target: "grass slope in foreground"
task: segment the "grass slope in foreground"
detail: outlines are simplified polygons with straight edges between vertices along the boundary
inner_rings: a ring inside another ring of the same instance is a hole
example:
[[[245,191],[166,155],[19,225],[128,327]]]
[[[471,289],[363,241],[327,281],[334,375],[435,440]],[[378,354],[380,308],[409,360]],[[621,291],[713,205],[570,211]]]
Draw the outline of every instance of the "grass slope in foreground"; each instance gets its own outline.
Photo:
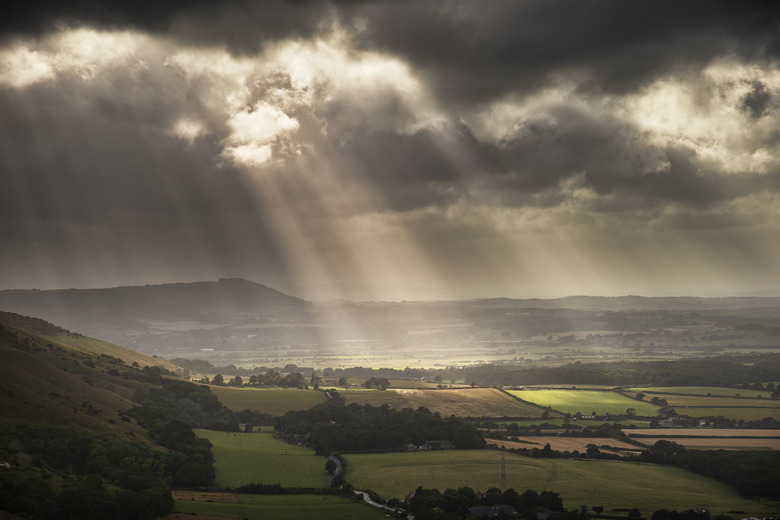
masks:
[[[737,510],[762,517],[777,512],[777,505],[764,504],[741,497],[729,486],[677,468],[658,465],[600,460],[537,459],[491,450],[476,450],[468,451],[444,450],[431,452],[347,455],[348,469],[346,477],[357,489],[372,489],[387,499],[394,497],[401,498],[421,485],[425,488],[447,489],[468,486],[480,492],[501,485],[501,456],[505,456],[507,481],[505,485],[521,492],[527,489],[556,491],[562,495],[566,509],[578,508],[583,504],[589,506],[603,506],[608,510],[616,508],[637,508],[646,515],[660,509],[687,510],[693,508],[707,508],[714,514]]]
[[[250,483],[279,484],[284,487],[323,488],[329,486],[330,478],[325,470],[326,459],[317,455],[311,449],[293,445],[273,438],[270,433],[245,433],[225,432],[197,429],[196,433],[199,437],[206,438],[212,442],[216,473],[215,484],[219,487],[235,488]]]
[[[174,511],[182,515],[170,515],[164,518],[189,518],[195,515],[229,519],[266,518],[277,520],[299,520],[305,518],[321,520],[369,520],[386,518],[386,513],[374,509],[367,505],[345,497],[328,495],[236,495],[240,503],[224,503],[177,500]]]

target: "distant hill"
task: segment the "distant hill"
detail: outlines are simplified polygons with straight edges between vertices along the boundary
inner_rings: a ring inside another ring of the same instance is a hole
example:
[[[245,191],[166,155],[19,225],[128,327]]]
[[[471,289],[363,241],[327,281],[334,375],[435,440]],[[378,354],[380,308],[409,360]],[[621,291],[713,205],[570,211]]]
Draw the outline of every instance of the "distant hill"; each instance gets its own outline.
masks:
[[[311,306],[308,302],[256,283],[240,279],[221,279],[215,282],[180,283],[95,289],[39,290],[0,290],[0,310],[39,317],[85,334],[146,352],[155,352],[153,335],[159,335],[160,330],[180,331],[183,323],[205,324],[209,326],[236,325],[248,321],[254,323],[294,323],[305,321]],[[150,342],[136,341],[145,334],[149,335]]]
[[[0,309],[37,316],[69,327],[74,323],[82,323],[86,321],[128,321],[140,319],[175,320],[208,318],[227,315],[238,312],[252,312],[265,311],[284,312],[294,315],[305,310],[308,303],[298,298],[287,295],[266,286],[241,279],[221,279],[215,282],[180,283],[95,289],[40,290],[0,290]]]
[[[589,311],[643,311],[654,310],[677,311],[732,310],[742,310],[766,308],[780,308],[780,297],[746,297],[742,296],[709,298],[701,297],[647,297],[634,295],[613,297],[578,295],[552,299],[521,299],[499,298],[469,300],[468,305],[513,308],[565,309]]]

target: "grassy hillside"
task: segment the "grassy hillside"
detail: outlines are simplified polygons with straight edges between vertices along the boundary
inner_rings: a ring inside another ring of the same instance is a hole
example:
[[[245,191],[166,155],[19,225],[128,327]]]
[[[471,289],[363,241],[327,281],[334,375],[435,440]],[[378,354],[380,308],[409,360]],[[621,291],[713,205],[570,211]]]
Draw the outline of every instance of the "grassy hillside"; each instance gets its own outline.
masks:
[[[148,355],[123,347],[75,333],[38,318],[8,312],[0,311],[0,324],[7,329],[9,333],[20,332],[26,335],[43,340],[48,344],[56,345],[91,354],[111,356],[123,360],[128,366],[136,362],[140,366],[159,366],[167,370],[176,371],[176,365],[164,359]]]
[[[0,474],[0,511],[28,519],[61,518],[95,519],[100,518],[136,519],[153,518],[170,511],[173,505],[169,485],[191,476],[195,470],[210,469],[208,446],[198,446],[206,456],[195,454],[195,444],[187,443],[188,424],[162,420],[155,422],[157,443],[167,445],[168,451],[153,442],[151,434],[135,420],[132,397],[160,391],[167,373],[159,367],[125,362],[124,358],[145,361],[145,356],[135,357],[126,350],[74,334],[39,320],[2,313],[0,317],[0,458],[3,468]]]
[[[156,360],[142,355],[132,356],[128,350],[68,332],[40,320],[0,312],[0,402],[3,426],[16,422],[52,425],[74,428],[91,433],[105,433],[144,440],[144,430],[124,416],[132,406],[131,397],[135,392],[154,386],[141,378],[129,378],[121,376],[133,367],[141,375],[143,368],[129,366],[120,356],[152,362]]]

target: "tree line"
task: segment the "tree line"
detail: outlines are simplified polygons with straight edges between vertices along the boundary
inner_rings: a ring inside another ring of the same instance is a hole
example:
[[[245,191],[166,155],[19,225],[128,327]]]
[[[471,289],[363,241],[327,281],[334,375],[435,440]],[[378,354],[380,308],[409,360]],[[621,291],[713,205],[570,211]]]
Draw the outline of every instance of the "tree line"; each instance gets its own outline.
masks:
[[[351,404],[345,407],[343,399],[334,391],[330,391],[331,399],[308,410],[288,412],[276,420],[275,428],[287,441],[303,443],[312,447],[318,454],[327,456],[332,452],[392,450],[402,450],[408,444],[419,446],[428,441],[446,441],[456,448],[463,449],[483,448],[486,443],[473,424],[452,416],[446,418],[423,407],[414,410],[410,408],[399,410],[391,409],[386,405],[379,406]]]

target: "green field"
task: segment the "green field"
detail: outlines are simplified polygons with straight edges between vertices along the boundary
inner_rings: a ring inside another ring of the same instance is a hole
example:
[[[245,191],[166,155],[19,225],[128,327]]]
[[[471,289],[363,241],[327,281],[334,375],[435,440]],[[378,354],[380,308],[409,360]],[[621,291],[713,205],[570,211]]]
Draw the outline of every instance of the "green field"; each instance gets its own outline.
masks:
[[[405,389],[364,392],[349,391],[340,393],[345,399],[346,403],[368,404],[379,406],[385,404],[396,409],[425,407],[432,412],[438,412],[444,416],[455,415],[461,417],[517,417],[538,418],[544,413],[543,409],[517,400],[499,390],[491,388],[462,388],[458,389],[425,390],[421,389]]]
[[[347,456],[348,468],[346,478],[358,489],[371,488],[385,498],[396,497],[402,498],[419,485],[440,490],[465,486],[481,491],[501,485],[501,458],[505,456],[506,486],[520,491],[531,489],[538,491],[548,490],[560,493],[567,508],[579,508],[583,503],[589,507],[601,505],[607,509],[636,507],[648,517],[654,510],[665,509],[686,510],[692,508],[707,508],[713,513],[725,513],[732,510],[741,510],[758,516],[777,512],[777,506],[763,504],[740,497],[731,487],[677,468],[658,465],[600,460],[536,459],[492,450],[443,451],[387,454],[359,454]]]
[[[387,514],[346,497],[327,495],[237,495],[241,503],[223,503],[176,500],[174,512],[183,514],[233,519],[260,518],[270,518],[276,520],[298,520],[304,518],[323,520],[359,520],[384,519]]]
[[[649,387],[645,388],[631,388],[626,392],[637,393],[641,392],[646,394],[667,394],[690,395],[733,397],[737,395],[742,397],[755,398],[761,397],[767,399],[771,398],[772,391],[763,391],[748,389],[743,389],[720,387]],[[645,399],[650,400],[654,395],[648,395]]]
[[[638,416],[656,416],[659,407],[651,404],[633,399],[614,391],[584,390],[555,390],[508,390],[509,393],[529,402],[542,406],[551,408],[562,413],[569,413],[573,415],[578,412],[587,415],[595,411],[597,415],[608,414],[623,414],[629,408],[634,408]]]
[[[749,408],[727,407],[677,407],[676,411],[681,414],[693,417],[704,417],[711,416],[715,417],[722,416],[728,419],[751,421],[761,420],[766,417],[771,417],[780,421],[780,408]]]
[[[704,396],[694,395],[663,394],[655,394],[653,395],[667,400],[669,406],[676,407],[718,407],[747,408],[755,407],[764,408],[776,408],[780,409],[780,400],[743,398],[739,397]]]
[[[273,388],[266,389],[211,386],[212,391],[222,403],[232,410],[237,411],[246,409],[255,410],[275,416],[280,416],[288,411],[308,409],[327,400],[324,393],[316,390],[308,390]]]
[[[293,445],[274,438],[269,433],[246,433],[220,432],[200,429],[195,431],[199,437],[206,438],[212,442],[216,473],[215,485],[219,487],[229,487],[233,488],[249,483],[280,484],[285,487],[327,487],[330,479],[325,470],[325,458],[315,455],[311,449]]]

